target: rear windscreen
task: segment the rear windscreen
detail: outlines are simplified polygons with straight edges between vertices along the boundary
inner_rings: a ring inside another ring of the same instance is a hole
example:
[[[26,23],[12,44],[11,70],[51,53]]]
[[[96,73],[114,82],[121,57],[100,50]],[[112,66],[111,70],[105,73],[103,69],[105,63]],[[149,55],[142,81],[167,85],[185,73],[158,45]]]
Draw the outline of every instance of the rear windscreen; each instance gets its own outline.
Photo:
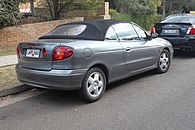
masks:
[[[85,25],[79,24],[75,24],[73,25],[65,25],[59,26],[49,33],[46,35],[57,35],[72,36],[77,36],[81,34],[85,30],[87,26]]]
[[[170,17],[163,21],[161,22],[164,23],[191,23],[195,24],[195,17],[183,16],[176,16],[174,17]]]

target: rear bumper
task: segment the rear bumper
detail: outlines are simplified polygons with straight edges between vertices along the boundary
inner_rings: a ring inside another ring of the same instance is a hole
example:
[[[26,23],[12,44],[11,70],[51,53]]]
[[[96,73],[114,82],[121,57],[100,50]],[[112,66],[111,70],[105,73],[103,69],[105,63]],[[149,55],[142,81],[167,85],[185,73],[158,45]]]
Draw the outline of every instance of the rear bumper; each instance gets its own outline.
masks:
[[[49,71],[45,71],[35,70],[23,68],[19,65],[16,65],[16,71],[18,80],[23,83],[31,86],[43,88],[58,90],[79,90],[81,87],[84,76],[87,71],[87,69],[66,70],[55,70],[53,69]]]
[[[172,45],[174,50],[190,51],[195,51],[195,38],[190,38],[189,36],[187,37],[161,37],[169,41]]]

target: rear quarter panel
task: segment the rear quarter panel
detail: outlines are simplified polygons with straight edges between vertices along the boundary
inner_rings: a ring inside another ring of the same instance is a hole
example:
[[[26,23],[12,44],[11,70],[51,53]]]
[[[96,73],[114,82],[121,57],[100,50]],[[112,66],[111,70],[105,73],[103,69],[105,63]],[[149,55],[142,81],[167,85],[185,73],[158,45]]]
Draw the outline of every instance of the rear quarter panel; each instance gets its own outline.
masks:
[[[62,43],[62,45],[64,45],[72,47],[74,50],[74,54],[72,58],[70,59],[73,64],[73,68],[76,69],[89,69],[94,66],[98,64],[98,65],[102,65],[106,67],[109,72],[109,78],[108,80],[109,82],[120,79],[120,78],[125,77],[123,76],[129,73],[126,70],[124,55],[123,49],[121,45],[118,41],[95,41],[81,40],[73,43]]]

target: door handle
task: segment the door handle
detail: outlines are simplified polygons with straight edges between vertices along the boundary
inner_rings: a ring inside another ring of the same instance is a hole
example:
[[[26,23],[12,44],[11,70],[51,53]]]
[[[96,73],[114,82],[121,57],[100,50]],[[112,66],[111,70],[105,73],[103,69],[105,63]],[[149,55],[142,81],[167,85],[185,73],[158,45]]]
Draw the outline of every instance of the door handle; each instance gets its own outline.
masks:
[[[131,48],[129,47],[127,47],[126,50],[126,52],[131,52]]]

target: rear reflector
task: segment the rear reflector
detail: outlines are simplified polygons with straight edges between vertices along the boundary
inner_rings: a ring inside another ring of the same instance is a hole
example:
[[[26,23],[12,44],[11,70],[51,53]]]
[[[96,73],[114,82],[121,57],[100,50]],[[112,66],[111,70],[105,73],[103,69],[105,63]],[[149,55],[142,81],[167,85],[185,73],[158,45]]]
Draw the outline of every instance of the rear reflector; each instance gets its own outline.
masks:
[[[156,30],[154,26],[151,28],[151,33],[156,33]]]
[[[65,46],[58,46],[54,48],[52,54],[52,59],[55,60],[53,61],[66,59],[72,56],[73,54],[73,49],[69,47]]]
[[[195,27],[191,26],[190,26],[187,32],[187,34],[191,35],[195,35]]]

